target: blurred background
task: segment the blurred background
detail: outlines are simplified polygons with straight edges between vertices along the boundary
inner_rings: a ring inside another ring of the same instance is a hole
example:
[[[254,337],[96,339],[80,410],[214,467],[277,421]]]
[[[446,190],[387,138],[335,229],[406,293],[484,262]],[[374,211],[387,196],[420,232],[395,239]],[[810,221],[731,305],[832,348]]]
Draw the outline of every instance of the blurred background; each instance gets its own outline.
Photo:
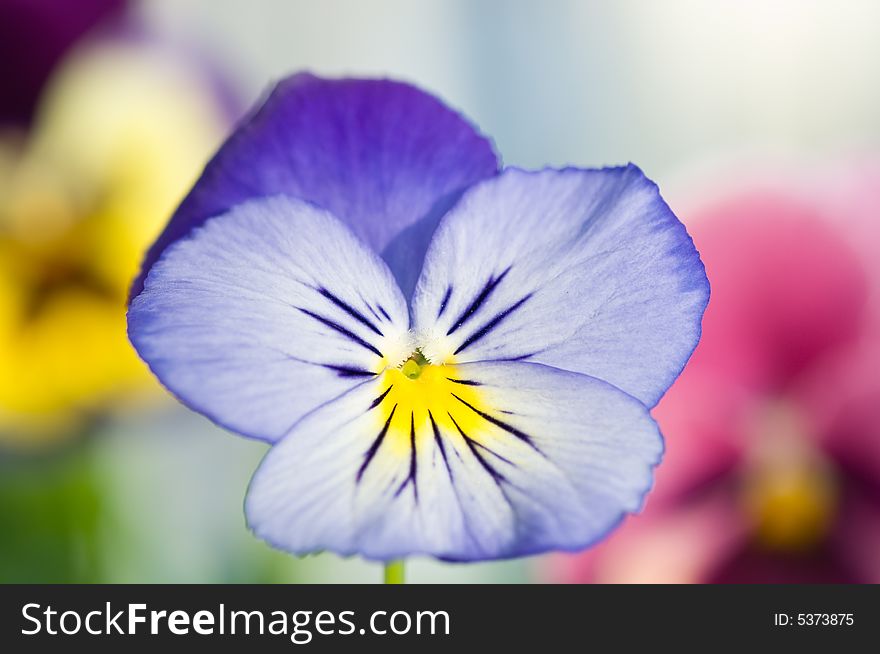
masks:
[[[880,582],[880,26],[880,3],[768,0],[637,2],[457,0],[374,1],[114,0],[0,0],[0,441],[0,582],[374,582],[382,576],[378,566],[327,555],[297,559],[272,550],[248,534],[241,511],[245,488],[266,446],[230,435],[177,405],[149,376],[125,340],[124,297],[143,253],[230,127],[275,79],[304,68],[323,75],[389,76],[417,83],[466,113],[495,143],[506,164],[597,166],[635,161],[653,178],[693,235],[714,287],[701,344],[688,368],[655,412],[667,438],[667,454],[644,510],[591,552],[476,565],[446,565],[419,559],[409,566],[413,582],[798,581]]]

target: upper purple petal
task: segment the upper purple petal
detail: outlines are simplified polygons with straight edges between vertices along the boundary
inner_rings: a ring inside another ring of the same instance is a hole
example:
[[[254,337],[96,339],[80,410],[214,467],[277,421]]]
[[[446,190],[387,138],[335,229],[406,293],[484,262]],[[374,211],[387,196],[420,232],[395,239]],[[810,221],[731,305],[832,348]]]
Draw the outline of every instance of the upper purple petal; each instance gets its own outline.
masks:
[[[212,159],[155,244],[150,249],[131,292],[134,298],[142,289],[145,275],[168,245],[176,241],[209,218],[253,197],[286,194],[319,205],[338,217],[385,259],[405,294],[409,296],[420,271],[423,255],[439,218],[465,188],[496,173],[499,165],[491,143],[460,116],[435,98],[410,85],[389,80],[325,79],[299,73],[280,82],[260,107],[247,117]]]

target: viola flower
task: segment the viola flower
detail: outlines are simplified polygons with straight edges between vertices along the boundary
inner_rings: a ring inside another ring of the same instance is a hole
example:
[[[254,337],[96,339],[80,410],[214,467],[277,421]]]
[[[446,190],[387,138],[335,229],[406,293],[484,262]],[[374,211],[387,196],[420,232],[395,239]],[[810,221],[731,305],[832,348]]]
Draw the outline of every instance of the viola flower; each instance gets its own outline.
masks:
[[[830,169],[809,190],[782,188],[736,190],[694,213],[693,231],[713,283],[713,301],[705,316],[703,338],[686,370],[654,412],[661,426],[671,434],[667,457],[646,510],[596,549],[582,556],[556,559],[552,574],[556,580],[615,582],[880,582],[880,419],[880,385],[876,371],[880,350],[877,295],[880,284],[876,262],[877,224],[877,172],[865,177]],[[847,241],[857,233],[864,256]]]
[[[184,403],[235,432],[273,444],[250,484],[245,509],[253,532],[276,547],[299,554],[323,550],[384,561],[420,553],[454,561],[520,556],[555,549],[578,550],[596,541],[643,502],[663,445],[649,410],[678,375],[698,340],[709,288],[700,259],[686,231],[638,167],[499,172],[492,146],[460,116],[412,86],[387,80],[326,80],[299,74],[283,81],[221,148],[149,253],[129,306],[129,338],[160,380]]]
[[[47,85],[31,132],[15,136],[0,136],[0,416],[0,444],[27,448],[75,433],[95,415],[122,404],[119,400],[155,394],[155,383],[126,340],[125,308],[128,288],[145,251],[221,137],[227,119],[206,83],[178,58],[149,45],[116,40],[98,42],[72,53]]]

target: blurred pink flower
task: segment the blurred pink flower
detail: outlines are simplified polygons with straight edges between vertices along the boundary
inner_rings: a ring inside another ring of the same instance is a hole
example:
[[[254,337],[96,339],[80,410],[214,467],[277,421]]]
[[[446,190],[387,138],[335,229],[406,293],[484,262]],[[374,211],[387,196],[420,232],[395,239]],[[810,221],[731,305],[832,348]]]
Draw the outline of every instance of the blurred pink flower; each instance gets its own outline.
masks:
[[[877,253],[880,232],[880,170],[862,165],[828,175],[824,189],[753,190],[733,195],[694,215],[691,230],[712,282],[712,297],[704,319],[703,339],[685,371],[654,412],[667,438],[666,456],[644,511],[603,543],[585,554],[552,558],[549,574],[557,582],[880,582],[880,334],[876,299],[880,278]]]

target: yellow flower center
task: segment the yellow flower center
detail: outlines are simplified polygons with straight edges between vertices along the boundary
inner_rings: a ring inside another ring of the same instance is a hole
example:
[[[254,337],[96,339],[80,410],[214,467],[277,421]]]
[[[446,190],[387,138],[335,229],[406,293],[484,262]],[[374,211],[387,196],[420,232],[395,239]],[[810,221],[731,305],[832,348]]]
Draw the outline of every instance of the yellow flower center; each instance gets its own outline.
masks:
[[[434,438],[436,431],[462,442],[468,439],[475,444],[485,444],[489,438],[491,424],[485,416],[492,413],[484,393],[480,392],[479,384],[463,377],[455,363],[435,364],[430,362],[417,350],[398,367],[390,367],[381,373],[377,387],[381,394],[376,417],[377,432],[388,424],[385,440],[396,454],[411,456],[413,448]]]
[[[808,432],[809,426],[793,408],[784,404],[777,404],[762,412],[756,434],[758,445],[754,452],[745,481],[742,498],[744,509],[751,522],[755,540],[760,546],[774,551],[793,552],[807,551],[821,544],[831,528],[838,504],[838,491],[833,472],[827,463],[813,447]]]
[[[755,535],[758,543],[769,549],[783,551],[807,551],[819,544],[827,533],[834,515],[836,500],[835,488],[828,475],[818,469],[805,466],[787,466],[780,469],[760,473],[751,481],[746,498],[746,506],[755,524]]]

